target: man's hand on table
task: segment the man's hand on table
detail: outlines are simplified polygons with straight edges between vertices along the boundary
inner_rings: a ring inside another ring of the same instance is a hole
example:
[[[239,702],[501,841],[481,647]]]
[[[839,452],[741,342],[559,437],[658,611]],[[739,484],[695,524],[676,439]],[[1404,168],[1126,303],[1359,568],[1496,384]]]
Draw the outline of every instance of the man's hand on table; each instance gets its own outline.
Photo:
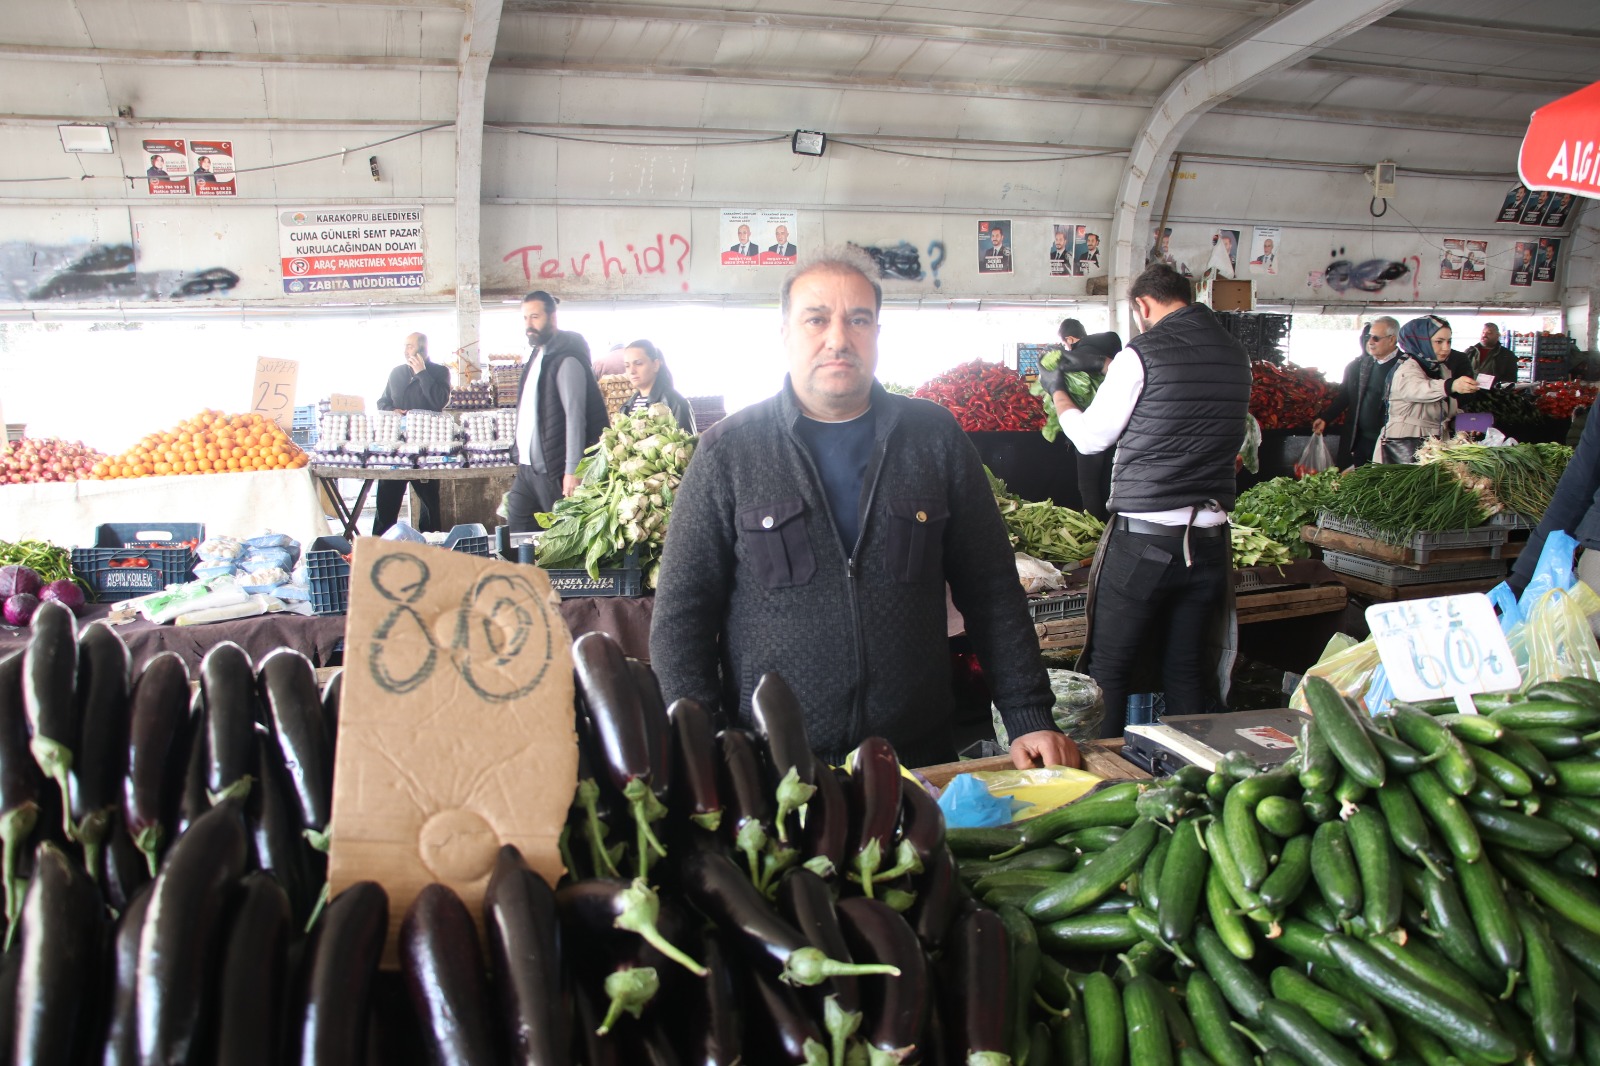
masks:
[[[562,497],[570,496],[575,492],[581,483],[580,480],[576,474],[564,474],[562,481]]]
[[[1012,740],[1010,750],[1014,765],[1020,770],[1038,766],[1062,766],[1072,768],[1082,768],[1082,759],[1078,747],[1072,739],[1055,730],[1041,730],[1026,734]]]

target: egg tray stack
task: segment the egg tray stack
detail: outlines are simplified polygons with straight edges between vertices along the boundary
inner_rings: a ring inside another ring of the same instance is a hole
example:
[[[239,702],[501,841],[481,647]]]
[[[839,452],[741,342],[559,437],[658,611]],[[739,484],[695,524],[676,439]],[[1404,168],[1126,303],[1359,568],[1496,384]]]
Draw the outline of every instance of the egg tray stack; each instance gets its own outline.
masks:
[[[412,411],[406,415],[405,428],[406,443],[405,452],[412,455],[415,465],[420,468],[459,467],[463,462],[463,453],[460,439],[461,431],[454,415],[447,412]]]
[[[465,439],[464,456],[468,466],[502,466],[511,464],[511,444],[515,437],[516,413],[514,409],[502,409],[497,411],[463,414],[461,421]]]
[[[480,382],[456,386],[451,388],[446,410],[451,411],[493,410],[496,406],[496,387],[488,382]]]
[[[623,405],[635,390],[629,379],[624,375],[607,375],[599,378],[598,383],[607,408],[609,417],[614,421],[617,417]]]
[[[352,451],[359,449],[367,468],[407,468],[414,465],[416,456],[403,450],[403,416],[393,411],[378,411],[369,416],[352,416],[351,438],[347,446]],[[361,428],[361,422],[365,422],[365,433]]]
[[[489,371],[490,380],[495,393],[496,405],[501,408],[515,408],[519,401],[519,389],[523,367],[520,358],[516,356],[504,357],[491,355],[490,360],[498,363],[502,358],[514,360],[510,365],[492,365]]]

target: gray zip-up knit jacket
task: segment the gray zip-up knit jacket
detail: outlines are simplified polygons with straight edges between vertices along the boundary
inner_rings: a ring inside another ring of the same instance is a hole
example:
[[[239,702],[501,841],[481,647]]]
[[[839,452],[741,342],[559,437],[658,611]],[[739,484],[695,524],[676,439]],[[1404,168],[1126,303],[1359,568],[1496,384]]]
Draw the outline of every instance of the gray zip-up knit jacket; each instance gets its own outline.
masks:
[[[861,536],[848,559],[841,546],[816,469],[795,428],[801,412],[787,379],[782,393],[721,421],[703,435],[674,501],[655,602],[650,643],[651,659],[667,700],[693,697],[737,723],[749,723],[752,690],[763,674],[776,670],[794,690],[806,712],[808,737],[815,752],[834,763],[868,736],[880,735],[893,742],[905,766],[924,766],[954,758],[953,709],[944,591],[947,580],[1010,736],[1051,728],[1053,700],[1004,528],[976,452],[949,412],[933,403],[889,394],[874,383],[876,445],[864,479]]]

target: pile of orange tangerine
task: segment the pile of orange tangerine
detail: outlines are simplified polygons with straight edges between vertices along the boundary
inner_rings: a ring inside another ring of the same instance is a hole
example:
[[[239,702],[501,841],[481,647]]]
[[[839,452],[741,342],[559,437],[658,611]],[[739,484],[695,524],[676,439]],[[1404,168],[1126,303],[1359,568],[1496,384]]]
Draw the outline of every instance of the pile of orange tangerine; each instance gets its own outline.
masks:
[[[309,463],[309,458],[275,422],[258,414],[229,414],[209,409],[167,431],[148,435],[122,454],[109,457],[93,466],[91,477],[99,479],[202,474],[301,468]]]

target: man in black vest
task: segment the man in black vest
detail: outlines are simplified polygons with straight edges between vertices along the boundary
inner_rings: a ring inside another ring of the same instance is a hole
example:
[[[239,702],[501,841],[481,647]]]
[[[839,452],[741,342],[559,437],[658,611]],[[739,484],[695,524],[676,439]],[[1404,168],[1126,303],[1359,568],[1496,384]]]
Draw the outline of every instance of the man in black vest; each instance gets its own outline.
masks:
[[[1041,374],[1041,382],[1051,394],[1064,432],[1081,452],[1092,454],[1115,446],[1108,526],[1094,565],[1084,667],[1102,688],[1105,707],[1102,736],[1121,736],[1139,655],[1160,648],[1167,714],[1200,714],[1214,686],[1207,684],[1205,634],[1218,611],[1226,608],[1231,578],[1231,548],[1227,517],[1236,497],[1235,462],[1244,434],[1252,381],[1248,355],[1205,306],[1193,304],[1190,281],[1168,265],[1158,263],[1147,268],[1132,284],[1130,297],[1145,329],[1112,363],[1090,407],[1079,411],[1067,393],[1059,371]]]
[[[577,467],[586,448],[594,444],[609,423],[607,409],[590,365],[590,350],[582,335],[556,329],[556,298],[543,290],[527,293],[520,307],[532,351],[520,378],[517,423],[518,468],[508,496],[508,525],[513,533],[539,529],[533,514],[550,511],[557,500],[572,493],[578,486]]]

